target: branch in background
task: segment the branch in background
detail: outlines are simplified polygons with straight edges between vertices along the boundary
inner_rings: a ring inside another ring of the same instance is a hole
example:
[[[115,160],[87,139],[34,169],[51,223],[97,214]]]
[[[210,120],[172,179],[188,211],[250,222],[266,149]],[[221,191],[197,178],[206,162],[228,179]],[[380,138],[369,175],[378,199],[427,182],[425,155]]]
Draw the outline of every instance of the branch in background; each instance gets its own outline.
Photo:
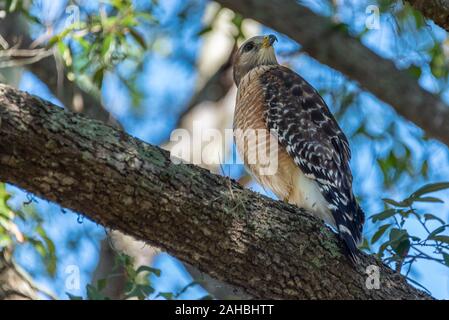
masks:
[[[43,48],[39,49],[22,49],[10,48],[5,50],[0,51],[0,69],[5,68],[25,66],[26,65],[38,62],[40,60],[52,55],[52,52]]]
[[[117,128],[121,128],[120,124],[107,110],[96,97],[80,89],[74,82],[68,81],[64,69],[62,72],[58,70],[54,56],[43,59],[38,59],[32,64],[27,65],[28,70],[35,74],[63,104],[67,108],[72,111],[85,114],[92,118],[109,124]],[[133,241],[127,236],[115,231],[113,241],[108,237],[101,242],[100,257],[91,282],[95,284],[98,280],[108,278],[106,286],[102,292],[112,299],[122,299],[126,280],[126,273],[122,265],[114,269],[117,251],[110,246],[119,247],[121,251],[134,258],[136,266],[150,264],[155,255],[155,251],[147,247],[144,250],[141,242]],[[19,56],[20,60],[10,59],[11,66],[16,67],[23,62],[22,55],[28,54],[48,52],[43,49],[17,49],[32,47],[32,40],[28,35],[28,29],[26,24],[18,13],[8,13],[5,19],[0,19],[0,25],[2,45],[9,49],[13,44],[13,49],[2,51],[4,56],[8,53],[13,53],[12,58]],[[109,278],[112,273],[114,277]]]
[[[179,116],[176,127],[179,127],[183,119],[197,106],[203,102],[208,101],[213,102],[217,102],[225,96],[229,91],[233,84],[232,78],[230,75],[232,67],[232,61],[235,48],[234,48],[228,58],[208,80],[202,88],[193,96],[188,105]]]
[[[234,182],[192,165],[174,164],[170,159],[168,152],[147,144],[113,128],[75,114],[69,113],[46,102],[5,85],[0,85],[0,180],[14,184],[39,196],[86,215],[94,221],[112,229],[116,229],[161,248],[180,259],[256,298],[387,299],[430,299],[428,295],[408,285],[403,277],[370,256],[363,255],[356,270],[342,254],[337,237],[322,222],[296,207],[265,197],[244,189]],[[367,289],[365,269],[368,265],[378,266],[380,274],[380,290]]]
[[[38,292],[32,283],[17,266],[13,263],[11,253],[7,248],[3,248],[5,249],[0,250],[0,300],[33,300],[38,298]]]
[[[439,26],[449,32],[449,0],[405,0],[409,3],[417,10],[419,10],[425,17],[434,21]]]
[[[315,59],[343,73],[356,81],[363,87],[394,108],[401,115],[423,129],[429,137],[435,138],[449,146],[449,106],[442,101],[440,97],[421,88],[416,80],[410,76],[406,70],[398,70],[392,61],[383,58],[366,47],[358,40],[339,30],[328,18],[320,16],[293,0],[275,0],[271,1],[257,0],[242,1],[238,0],[215,0],[219,3],[241,14],[245,17],[254,19],[263,24],[285,34],[302,45],[302,49]]]
[[[114,300],[123,298],[124,288],[126,279],[124,270],[120,267],[116,270],[112,270],[115,264],[117,249],[133,257],[137,265],[149,265],[157,252],[149,246],[143,247],[141,242],[133,241],[128,237],[118,232],[113,232],[113,241],[108,237],[101,242],[100,257],[91,282],[96,283],[99,279],[108,278],[113,272],[115,276],[109,279],[103,293]],[[56,61],[51,57],[42,61],[37,61],[32,65],[27,66],[29,70],[37,75],[48,87],[53,94],[69,109],[73,111],[86,114],[90,117],[120,127],[119,123],[111,116],[96,98],[78,88],[75,83],[66,80],[66,74],[60,75],[64,78],[59,80],[56,74]],[[204,101],[217,101],[222,99],[232,85],[232,80],[228,73],[230,72],[232,54],[227,62],[222,65],[216,73],[194,97],[185,111],[181,116],[179,122],[193,110],[196,105]],[[18,44],[22,47],[29,47],[33,42],[27,35],[26,28],[16,28],[23,25],[19,15],[10,13],[5,20],[0,20],[0,30],[4,30],[2,38],[7,48],[11,45],[7,42]],[[192,273],[192,277],[201,279],[201,284],[216,297],[234,296],[240,292],[226,291],[226,285],[208,277],[192,266],[187,266],[188,271]],[[41,53],[42,49],[14,49],[9,56],[13,58],[22,51],[28,55],[35,53]],[[18,67],[22,60],[9,59],[11,66]],[[83,106],[87,100],[87,107]],[[2,51],[5,56],[6,51]],[[58,82],[63,81],[62,85]]]

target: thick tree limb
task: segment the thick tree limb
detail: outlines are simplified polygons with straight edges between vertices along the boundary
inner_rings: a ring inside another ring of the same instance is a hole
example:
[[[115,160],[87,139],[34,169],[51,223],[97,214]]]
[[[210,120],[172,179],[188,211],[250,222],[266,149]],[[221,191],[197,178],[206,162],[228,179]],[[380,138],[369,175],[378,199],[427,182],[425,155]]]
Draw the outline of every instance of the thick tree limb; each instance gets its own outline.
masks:
[[[339,244],[334,234],[320,222],[296,207],[258,195],[242,188],[234,182],[192,165],[172,163],[167,152],[131,137],[113,128],[75,114],[69,113],[46,102],[5,85],[0,85],[0,180],[14,184],[60,205],[85,214],[93,220],[107,227],[119,230],[158,246],[184,261],[195,266],[214,277],[237,287],[256,298],[424,299],[430,297],[407,284],[403,277],[368,256],[362,257],[362,263],[356,270],[340,252]],[[365,268],[369,264],[380,266],[380,290],[367,290]]]
[[[358,40],[335,28],[330,20],[314,13],[309,9],[300,5],[295,0],[274,0],[270,1],[258,0],[241,1],[237,0],[216,0],[216,1],[248,18],[254,19],[265,25],[285,34],[302,45],[303,50],[322,63],[328,65],[355,80],[363,87],[394,108],[400,115],[413,122],[424,130],[427,135],[449,145],[449,107],[437,96],[425,90],[404,70],[398,70],[392,61],[383,58],[366,47]]]
[[[157,252],[147,245],[144,249],[141,242],[133,241],[125,235],[118,232],[112,232],[101,242],[99,262],[93,274],[92,283],[96,283],[98,279],[108,278],[107,286],[101,291],[111,299],[122,299],[126,280],[125,270],[121,267],[115,268],[115,261],[117,252],[123,252],[133,257],[137,267],[144,264],[149,265]],[[45,83],[53,94],[62,102],[65,107],[74,112],[86,114],[91,118],[107,123],[116,127],[121,128],[120,124],[95,97],[79,88],[74,82],[68,81],[65,72],[58,77],[54,75],[58,73],[55,60],[53,56],[25,66]],[[186,111],[180,116],[180,120],[192,111],[194,104],[198,104],[204,100],[209,99],[216,101],[222,97],[233,83],[231,77],[226,77],[224,73],[229,72],[230,60],[223,65],[206,85],[192,100]],[[19,46],[25,48],[29,48],[33,41],[28,35],[28,29],[20,14],[16,13],[9,13],[5,19],[0,19],[0,31],[2,38],[6,40],[8,46]],[[234,289],[209,277],[191,265],[185,265],[189,272],[205,288],[215,297],[231,297],[235,298],[238,293],[240,297],[248,297]],[[109,277],[113,272],[115,277]],[[112,239],[108,238],[113,235]]]
[[[422,12],[425,17],[434,21],[439,26],[449,32],[449,0],[407,0],[414,8]]]
[[[87,115],[91,118],[96,119],[118,128],[122,128],[120,123],[113,117],[101,102],[98,97],[81,89],[76,83],[68,80],[66,74],[66,70],[61,70],[58,77],[58,70],[54,56],[51,56],[31,64],[27,64],[26,67],[48,86],[49,90],[62,102],[65,107],[74,112],[83,113]],[[136,264],[136,268],[142,264],[149,264],[157,252],[148,247],[142,249],[142,243],[137,241],[133,241],[127,236],[118,232],[114,232],[109,234],[107,238],[101,241],[99,261],[92,277],[92,283],[96,283],[100,279],[108,278],[107,285],[101,292],[112,299],[123,299],[125,285],[126,283],[126,273],[123,267],[115,265],[117,250],[113,250],[112,246],[120,248],[120,252],[124,252],[133,258]],[[28,27],[27,23],[19,13],[8,13],[5,19],[0,19],[0,30],[2,38],[6,40],[8,46],[15,46],[19,45],[24,48],[30,47],[33,41],[29,36]],[[113,239],[109,239],[110,234],[114,235]],[[111,273],[115,276],[110,277]]]

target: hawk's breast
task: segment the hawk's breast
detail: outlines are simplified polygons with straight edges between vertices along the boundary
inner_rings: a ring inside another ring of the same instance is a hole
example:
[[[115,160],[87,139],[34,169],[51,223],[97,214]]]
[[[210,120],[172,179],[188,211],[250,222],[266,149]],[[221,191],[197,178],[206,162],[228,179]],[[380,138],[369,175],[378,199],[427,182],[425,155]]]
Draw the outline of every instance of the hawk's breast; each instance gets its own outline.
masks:
[[[260,66],[247,73],[242,79],[238,87],[236,107],[234,115],[234,135],[238,152],[248,170],[263,187],[271,190],[280,199],[309,210],[330,224],[335,224],[328,208],[328,204],[323,197],[316,182],[305,175],[280,143],[275,132],[270,132],[267,124],[266,113],[268,108],[262,83],[259,76],[277,66]],[[267,175],[267,167],[275,170],[269,170]],[[255,138],[251,139],[251,132]],[[278,152],[271,152],[274,148]]]
[[[265,117],[266,110],[266,106],[263,89],[259,80],[259,76],[273,66],[262,66],[253,69],[241,79],[238,89],[236,107],[234,115],[234,135],[238,152],[248,169],[254,177],[261,185],[270,189],[282,200],[287,200],[295,184],[294,177],[299,169],[282,146],[277,143],[278,139],[270,133]],[[276,152],[269,152],[275,150],[272,148],[277,148]],[[251,134],[255,135],[251,138]]]

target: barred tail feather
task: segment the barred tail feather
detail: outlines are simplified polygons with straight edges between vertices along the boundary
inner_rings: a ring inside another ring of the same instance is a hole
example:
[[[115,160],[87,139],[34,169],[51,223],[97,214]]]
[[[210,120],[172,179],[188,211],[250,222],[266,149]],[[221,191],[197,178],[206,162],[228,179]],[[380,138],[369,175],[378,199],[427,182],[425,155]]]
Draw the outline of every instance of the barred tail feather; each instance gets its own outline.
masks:
[[[347,254],[353,263],[359,263],[359,256],[358,258],[359,251],[358,246],[362,240],[362,233],[364,221],[364,213],[358,204],[354,200],[352,205],[345,206],[345,210],[350,208],[354,210],[348,211],[340,211],[338,208],[333,214],[340,237],[343,241],[347,250]]]

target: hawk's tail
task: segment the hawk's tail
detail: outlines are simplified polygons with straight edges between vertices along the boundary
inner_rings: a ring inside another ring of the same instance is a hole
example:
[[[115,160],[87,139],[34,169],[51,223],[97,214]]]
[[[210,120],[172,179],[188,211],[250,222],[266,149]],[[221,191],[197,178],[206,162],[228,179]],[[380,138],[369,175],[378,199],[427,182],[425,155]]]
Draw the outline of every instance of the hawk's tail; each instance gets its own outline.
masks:
[[[358,204],[355,199],[350,204],[338,209],[333,214],[340,237],[343,241],[345,245],[347,252],[348,257],[355,263],[359,262],[359,252],[358,246],[362,240],[362,233],[365,216],[363,211]]]

